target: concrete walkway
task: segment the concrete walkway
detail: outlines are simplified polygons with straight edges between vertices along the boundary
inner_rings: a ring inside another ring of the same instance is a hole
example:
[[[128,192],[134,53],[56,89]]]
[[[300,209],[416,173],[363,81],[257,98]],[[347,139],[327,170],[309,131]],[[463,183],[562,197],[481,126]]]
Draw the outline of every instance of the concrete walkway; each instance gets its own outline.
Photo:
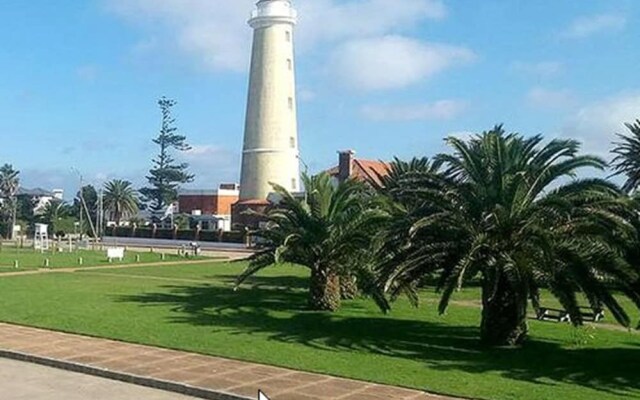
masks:
[[[156,388],[173,391],[191,396],[219,400],[233,400],[256,399],[258,390],[262,390],[273,400],[384,400],[421,400],[450,399],[413,390],[344,379],[251,363],[127,343],[0,323],[0,356],[47,365]]]
[[[195,400],[196,398],[159,390],[106,379],[62,370],[35,364],[5,359],[0,359],[0,391],[2,400],[141,400]]]

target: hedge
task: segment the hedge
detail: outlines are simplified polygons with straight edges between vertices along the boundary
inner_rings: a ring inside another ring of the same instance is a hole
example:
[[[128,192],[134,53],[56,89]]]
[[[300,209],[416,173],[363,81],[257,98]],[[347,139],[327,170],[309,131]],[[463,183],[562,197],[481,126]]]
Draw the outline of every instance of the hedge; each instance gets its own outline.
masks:
[[[111,227],[106,229],[105,236],[110,237],[154,238],[155,239],[169,239],[210,242],[237,243],[241,244],[245,242],[245,232],[241,231],[219,232],[221,231],[199,231],[195,229],[181,229],[177,230],[167,229],[154,229],[146,227],[141,228],[125,227]]]

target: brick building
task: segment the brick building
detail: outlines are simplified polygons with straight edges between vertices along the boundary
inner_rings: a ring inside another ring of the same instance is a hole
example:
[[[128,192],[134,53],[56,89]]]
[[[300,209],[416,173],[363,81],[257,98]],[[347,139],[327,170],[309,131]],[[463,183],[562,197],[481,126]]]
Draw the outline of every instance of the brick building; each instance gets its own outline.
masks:
[[[231,213],[232,205],[238,201],[239,197],[238,184],[221,184],[218,189],[210,190],[181,190],[178,195],[178,207],[177,212],[190,215],[194,221],[205,225],[202,229],[217,229],[230,230],[231,226]]]

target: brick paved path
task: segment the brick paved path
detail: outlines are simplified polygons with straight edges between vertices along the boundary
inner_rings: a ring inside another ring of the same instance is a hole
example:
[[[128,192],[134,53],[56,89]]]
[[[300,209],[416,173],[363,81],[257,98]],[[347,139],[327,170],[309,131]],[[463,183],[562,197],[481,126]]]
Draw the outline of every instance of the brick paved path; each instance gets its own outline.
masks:
[[[256,399],[258,389],[263,390],[273,400],[326,400],[330,399],[351,400],[446,400],[450,398],[426,394],[418,391],[357,381],[226,359],[158,348],[0,323],[0,356],[31,361],[73,370],[210,399],[229,400]]]

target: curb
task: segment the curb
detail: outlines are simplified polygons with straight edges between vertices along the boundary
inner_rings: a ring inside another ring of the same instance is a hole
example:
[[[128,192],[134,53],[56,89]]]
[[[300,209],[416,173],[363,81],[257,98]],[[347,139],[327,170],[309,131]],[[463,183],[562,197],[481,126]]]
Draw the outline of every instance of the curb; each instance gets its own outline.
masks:
[[[27,362],[60,369],[118,381],[180,394],[210,400],[253,400],[249,398],[223,392],[215,391],[179,383],[135,375],[81,364],[32,355],[20,352],[0,349],[0,357],[18,361]]]

